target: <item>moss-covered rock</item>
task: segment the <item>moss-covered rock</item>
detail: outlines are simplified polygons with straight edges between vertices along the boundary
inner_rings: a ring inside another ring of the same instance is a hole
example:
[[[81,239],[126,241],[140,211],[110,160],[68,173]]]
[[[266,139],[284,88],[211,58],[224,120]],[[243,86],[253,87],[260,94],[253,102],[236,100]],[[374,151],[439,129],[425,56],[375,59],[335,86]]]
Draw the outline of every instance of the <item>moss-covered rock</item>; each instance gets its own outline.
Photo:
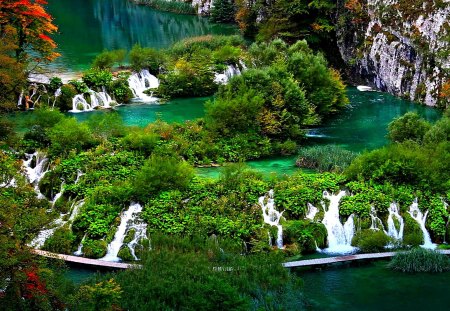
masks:
[[[133,261],[134,259],[128,246],[124,244],[121,248],[118,253],[118,257],[122,259],[124,261]]]
[[[91,258],[100,258],[106,255],[107,249],[107,245],[106,241],[102,240],[97,240],[85,239],[84,243],[83,241],[83,246],[82,251],[86,257]]]
[[[418,246],[424,244],[423,233],[421,230],[420,226],[409,214],[405,214],[404,217],[404,231],[403,244],[405,245],[414,246]]]
[[[54,234],[45,241],[43,248],[48,251],[56,253],[71,254],[74,250],[74,242],[76,241],[76,237],[68,227],[63,227],[55,230]]]
[[[284,232],[284,240],[286,244],[292,244],[297,243],[302,253],[310,253],[315,252],[317,247],[322,248],[326,247],[327,237],[327,233],[326,229],[324,225],[320,223],[311,222],[307,220],[296,220],[294,221],[287,221],[285,225]]]
[[[365,229],[357,232],[352,240],[352,245],[358,247],[362,252],[367,253],[381,252],[385,250],[385,246],[389,243],[390,239],[384,232],[380,230]]]

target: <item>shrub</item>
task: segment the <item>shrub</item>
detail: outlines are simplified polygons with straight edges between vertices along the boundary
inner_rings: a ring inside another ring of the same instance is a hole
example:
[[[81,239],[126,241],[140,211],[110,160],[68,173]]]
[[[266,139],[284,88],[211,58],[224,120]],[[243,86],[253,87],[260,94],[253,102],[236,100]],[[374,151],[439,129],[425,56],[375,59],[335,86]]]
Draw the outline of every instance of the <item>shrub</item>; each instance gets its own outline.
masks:
[[[159,68],[163,62],[163,56],[160,51],[152,48],[142,47],[138,44],[134,45],[129,54],[129,58],[131,67],[134,71],[138,72],[144,69],[148,69],[151,73],[155,74],[159,74]]]
[[[117,256],[123,260],[124,261],[133,261],[134,259],[128,246],[124,244],[119,251]]]
[[[188,163],[172,157],[165,157],[157,155],[152,155],[150,159],[147,160],[136,177],[134,184],[136,194],[139,198],[144,199],[163,190],[165,191],[179,189],[185,189],[193,177],[193,168]]]
[[[107,245],[106,241],[102,240],[94,240],[86,238],[83,242],[83,246],[82,249],[84,255],[89,258],[100,258],[105,256],[107,251]]]
[[[51,144],[49,152],[52,156],[58,156],[62,154],[67,154],[70,150],[74,149],[80,152],[84,147],[92,146],[93,142],[93,138],[87,125],[83,123],[78,123],[75,118],[65,118],[55,125],[49,132],[49,137],[51,141]]]
[[[322,248],[326,247],[327,239],[327,230],[323,224],[311,222],[307,220],[297,220],[286,222],[284,230],[284,241],[286,244],[293,243],[297,243],[302,253],[311,253],[316,252],[317,247]]]
[[[112,73],[107,70],[104,70],[96,68],[92,68],[83,73],[82,81],[90,88],[100,90],[104,87],[108,87],[112,81],[113,75],[112,77]]]
[[[109,86],[109,88],[115,100],[119,103],[127,103],[133,98],[133,94],[129,86],[127,79],[115,79]]]
[[[352,245],[357,247],[364,253],[370,253],[381,252],[385,250],[385,246],[389,243],[389,237],[381,230],[364,229],[366,230],[361,230],[356,233],[352,240]]]
[[[388,135],[389,139],[393,142],[402,142],[407,140],[411,140],[416,142],[421,143],[425,134],[431,127],[429,123],[423,119],[415,112],[409,112],[404,115],[400,117],[395,119],[388,125],[388,129],[389,133]]]
[[[55,230],[52,236],[47,239],[44,244],[43,248],[48,251],[56,253],[67,254],[71,254],[74,249],[74,244],[76,237],[68,227],[63,227]]]
[[[327,171],[334,172],[342,172],[350,165],[353,160],[357,155],[353,152],[346,150],[339,146],[335,145],[328,145],[324,146],[316,146],[304,148],[300,148],[298,158],[295,164],[300,167],[304,167],[314,169],[316,169],[321,172]]]
[[[427,272],[436,273],[450,270],[450,261],[446,255],[442,254],[437,251],[424,249],[419,247],[420,248],[415,248],[408,252],[404,252],[396,254],[388,265],[389,268],[396,271],[406,272],[408,273]]]
[[[122,49],[118,49],[120,50],[113,50],[111,51],[105,50],[101,53],[96,56],[92,64],[92,67],[104,70],[109,70],[113,67],[116,62],[120,65],[121,65],[125,59],[126,53],[126,51]]]
[[[79,93],[75,86],[71,84],[66,84],[61,87],[61,95],[57,98],[56,105],[60,110],[64,112],[72,109],[73,107],[73,103],[72,101],[73,97]]]

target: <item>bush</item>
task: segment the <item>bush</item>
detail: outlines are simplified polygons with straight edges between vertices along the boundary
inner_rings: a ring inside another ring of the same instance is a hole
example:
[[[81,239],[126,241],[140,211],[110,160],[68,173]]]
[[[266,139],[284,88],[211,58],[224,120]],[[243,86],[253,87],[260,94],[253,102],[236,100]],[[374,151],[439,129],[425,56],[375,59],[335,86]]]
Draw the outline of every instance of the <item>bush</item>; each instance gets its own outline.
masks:
[[[98,90],[102,90],[103,87],[108,87],[112,81],[113,75],[112,77],[112,73],[107,70],[104,70],[96,68],[92,68],[83,73],[82,81],[83,79],[83,81],[89,88]]]
[[[44,244],[43,248],[48,251],[56,253],[67,254],[71,254],[74,249],[74,244],[76,237],[68,227],[63,227],[55,230],[52,236],[47,239]]]
[[[136,177],[134,184],[135,192],[138,198],[144,200],[152,195],[164,190],[164,191],[180,189],[181,190],[186,188],[193,177],[193,168],[186,162],[177,159],[173,157],[165,157],[157,155],[152,155],[150,159],[147,160]]]
[[[400,117],[395,119],[388,125],[388,129],[389,133],[388,136],[391,141],[399,143],[407,140],[411,140],[416,142],[421,143],[425,134],[431,127],[429,123],[423,119],[415,112],[409,112],[404,115]]]
[[[71,84],[66,84],[61,87],[61,95],[57,98],[56,102],[56,106],[63,112],[74,109],[73,108],[73,103],[72,101],[73,97],[79,93],[75,86]]]
[[[236,7],[234,3],[234,0],[215,0],[213,5],[210,11],[210,20],[217,23],[233,23],[235,20]]]
[[[107,245],[106,241],[102,240],[96,240],[88,239],[86,238],[83,243],[82,251],[83,251],[84,256],[88,257],[89,258],[96,258],[94,259],[100,258],[105,256],[107,251]]]
[[[92,67],[104,70],[110,70],[117,62],[120,66],[121,65],[125,59],[126,53],[126,51],[122,49],[118,49],[120,50],[113,50],[111,51],[105,50],[101,53],[96,56],[92,64]]]
[[[133,94],[129,86],[127,79],[115,79],[109,86],[109,88],[115,100],[119,103],[127,103],[133,98]]]
[[[51,141],[51,144],[49,152],[52,156],[58,156],[68,154],[69,151],[73,149],[80,151],[86,147],[92,146],[94,142],[90,131],[87,125],[83,123],[78,123],[75,118],[65,118],[54,126],[49,132],[49,137]]]
[[[335,145],[328,145],[324,146],[316,146],[299,149],[299,155],[295,165],[307,168],[316,169],[320,172],[330,171],[331,172],[342,172],[350,165],[353,160],[357,155],[356,153],[346,150],[339,146]]]
[[[352,245],[357,247],[364,253],[372,253],[381,252],[385,250],[385,246],[389,243],[389,237],[381,230],[364,229],[364,230],[358,231],[355,235],[352,240]]]
[[[433,273],[441,272],[450,270],[450,261],[446,255],[442,254],[437,251],[424,249],[419,247],[420,248],[415,248],[408,252],[404,252],[396,254],[388,265],[390,269],[403,272],[410,273],[424,272]]]
[[[138,44],[134,45],[129,54],[129,58],[131,67],[134,71],[138,72],[143,69],[147,69],[153,74],[159,74],[159,68],[163,62],[163,56],[160,51],[152,48],[142,47]]]
[[[284,229],[284,242],[287,244],[296,243],[299,247],[301,253],[312,253],[316,252],[317,247],[322,248],[326,247],[327,241],[327,230],[323,224],[311,222],[307,220],[296,220],[286,222]]]
[[[123,260],[124,261],[134,261],[134,257],[132,255],[130,250],[128,246],[124,244],[119,251],[117,256]]]

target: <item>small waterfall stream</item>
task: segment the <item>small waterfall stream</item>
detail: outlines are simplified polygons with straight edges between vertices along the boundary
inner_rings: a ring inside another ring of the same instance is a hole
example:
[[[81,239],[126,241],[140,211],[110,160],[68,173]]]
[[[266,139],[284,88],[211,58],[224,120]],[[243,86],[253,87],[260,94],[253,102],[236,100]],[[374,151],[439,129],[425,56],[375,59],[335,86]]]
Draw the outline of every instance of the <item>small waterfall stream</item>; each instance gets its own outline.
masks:
[[[283,249],[283,229],[279,222],[282,216],[283,212],[279,212],[275,210],[275,205],[273,197],[274,191],[270,189],[268,196],[267,202],[265,205],[266,196],[261,196],[259,199],[259,204],[262,210],[264,222],[265,223],[271,226],[275,226],[278,228],[276,244],[279,249]],[[269,236],[269,240],[271,240],[270,235]]]
[[[314,219],[316,215],[319,211],[319,209],[311,204],[309,203],[306,205],[308,206],[308,210],[306,214],[305,219],[310,219],[308,220],[314,221]]]
[[[386,232],[382,221],[381,220],[377,215],[377,213],[374,207],[372,205],[370,214],[371,220],[371,225],[370,229],[373,230],[382,230],[385,232]]]
[[[409,211],[408,212],[415,221],[419,224],[421,229],[423,233],[424,244],[420,246],[428,249],[432,249],[436,248],[436,245],[432,243],[429,232],[427,230],[425,226],[428,213],[428,211],[426,211],[424,215],[421,211],[420,211],[417,198],[416,198],[410,207]]]
[[[325,190],[322,196],[330,201],[327,211],[324,206],[325,213],[322,222],[325,226],[327,230],[328,248],[324,249],[324,252],[331,253],[350,253],[355,251],[355,248],[350,245],[354,234],[354,214],[350,215],[344,225],[340,222],[339,213],[339,203],[342,197],[345,196],[345,191],[341,191],[336,195],[330,194]]]
[[[133,93],[134,97],[140,101],[145,102],[153,102],[157,100],[157,97],[150,96],[144,93],[144,91],[150,88],[159,88],[159,80],[154,76],[146,69],[145,69],[137,73],[133,73],[128,79],[129,86]]]
[[[388,228],[387,235],[393,238],[394,239],[401,241],[403,238],[404,225],[404,221],[402,217],[400,216],[399,212],[399,208],[397,204],[398,203],[392,202],[389,208],[389,214],[387,222],[388,222]],[[399,229],[395,224],[395,220],[397,220],[399,224]]]
[[[74,96],[72,100],[72,109],[68,112],[76,113],[81,112],[92,111],[97,108],[103,108],[107,109],[112,107],[112,103],[114,103],[111,97],[106,91],[105,87],[102,87],[102,91],[98,92],[91,90],[88,91],[90,99],[90,103],[85,99],[83,94],[79,94]]]
[[[138,203],[133,203],[126,211],[122,213],[121,217],[121,221],[119,226],[112,241],[108,246],[107,250],[107,254],[99,260],[110,261],[120,261],[120,258],[117,256],[121,247],[122,247],[125,236],[127,230],[130,226],[129,222],[133,220],[137,216],[135,215],[142,211],[142,206]]]
[[[39,187],[39,183],[40,181],[48,170],[48,159],[43,153],[36,152],[32,154],[25,154],[26,160],[23,161],[23,166],[25,170],[27,179],[28,179],[29,183],[33,185],[36,193],[39,199],[43,199],[44,195],[40,192]]]
[[[223,73],[216,73],[214,78],[214,82],[218,84],[226,84],[233,76],[242,74],[241,73],[241,71],[238,66],[232,65],[228,65],[226,69]]]

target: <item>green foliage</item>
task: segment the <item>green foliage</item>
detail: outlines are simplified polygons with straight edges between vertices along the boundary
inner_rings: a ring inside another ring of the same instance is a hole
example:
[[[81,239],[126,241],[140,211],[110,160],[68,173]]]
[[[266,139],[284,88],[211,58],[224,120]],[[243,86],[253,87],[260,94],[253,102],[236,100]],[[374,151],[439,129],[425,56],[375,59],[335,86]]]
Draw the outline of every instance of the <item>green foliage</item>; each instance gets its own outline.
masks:
[[[165,191],[179,189],[181,190],[186,188],[193,177],[193,169],[188,163],[172,157],[164,157],[156,155],[152,155],[144,164],[137,175],[133,184],[135,190],[136,196],[142,199],[148,198],[148,197],[161,191]]]
[[[450,270],[450,261],[446,255],[442,254],[437,251],[424,249],[419,247],[420,248],[415,248],[408,252],[402,252],[395,255],[389,264],[388,267],[393,270],[398,271],[409,273],[421,273],[425,272],[430,273],[434,273],[446,271]]]
[[[404,231],[403,244],[415,247],[413,246],[418,246],[423,244],[424,242],[423,232],[422,232],[419,224],[408,214],[404,214]]]
[[[56,106],[62,111],[64,112],[72,109],[73,108],[72,99],[73,97],[79,93],[80,93],[76,87],[74,85],[70,84],[66,84],[61,87],[61,95],[57,98],[56,102]]]
[[[171,12],[179,14],[189,14],[193,15],[196,14],[196,10],[189,1],[183,2],[185,1],[169,0],[138,0],[135,2],[146,5],[157,10]]]
[[[356,156],[355,152],[348,151],[339,146],[335,145],[328,145],[324,146],[315,146],[304,148],[299,149],[299,156],[296,162],[296,166],[309,168],[316,169],[320,172],[328,171],[333,172],[343,172],[350,164]]]
[[[92,285],[83,285],[80,287],[75,295],[70,297],[69,302],[70,309],[74,310],[97,311],[119,310],[118,304],[123,294],[121,287],[112,277],[111,279],[99,282]]]
[[[364,229],[366,230],[361,230],[356,233],[352,240],[352,245],[357,247],[364,253],[372,253],[381,252],[385,251],[385,247],[389,242],[389,237],[381,230]]]
[[[86,70],[83,74],[82,80],[89,88],[94,89],[102,89],[100,88],[105,87],[109,86],[112,81],[113,76],[111,72],[107,70],[98,69],[96,68]]]
[[[157,50],[152,48],[142,47],[138,44],[134,45],[129,54],[129,58],[131,67],[134,71],[138,72],[144,69],[148,69],[151,73],[155,74],[159,74],[159,68],[163,62],[163,56],[161,52]]]
[[[113,68],[114,64],[118,63],[119,65],[122,64],[125,59],[126,53],[126,51],[122,49],[118,50],[113,50],[111,51],[105,50],[101,53],[97,55],[93,61],[92,66],[93,68],[97,68],[103,70],[110,70]]]
[[[324,225],[319,223],[311,222],[307,220],[296,220],[286,222],[284,229],[284,242],[287,244],[295,243],[299,246],[299,250],[303,253],[312,253],[316,252],[317,247],[322,248],[326,247],[327,241],[327,231]]]
[[[53,93],[59,88],[63,85],[61,78],[57,77],[52,77],[49,82],[48,89],[48,91]]]
[[[217,23],[230,23],[234,22],[235,19],[236,7],[234,3],[234,0],[216,0],[210,11],[210,20]]]
[[[124,261],[134,261],[134,257],[133,257],[129,248],[127,245],[124,245],[119,251],[119,252],[117,256],[123,260]]]
[[[78,123],[75,118],[66,118],[57,123],[54,127],[50,129],[49,134],[48,134],[51,141],[51,145],[49,151],[52,156],[56,156],[62,154],[67,154],[71,150],[81,151],[82,149],[93,145],[93,140],[92,135],[87,125],[82,123]]]
[[[83,245],[82,249],[84,256],[88,257],[89,258],[94,258],[94,259],[103,257],[106,255],[107,249],[107,245],[106,241],[102,240],[92,240],[87,238],[83,241]]]
[[[404,115],[400,117],[395,119],[389,124],[388,128],[389,132],[388,136],[391,141],[399,143],[409,140],[421,143],[425,134],[431,127],[429,123],[420,117],[417,113],[413,112],[409,112]]]
[[[70,80],[68,84],[73,86],[78,94],[82,94],[90,92],[88,87],[84,81],[76,80]]]
[[[65,254],[71,254],[74,249],[74,244],[76,237],[68,227],[63,227],[56,229],[52,236],[47,239],[44,244],[43,248],[48,251],[56,253]]]
[[[128,80],[123,78],[119,78],[111,82],[112,83],[108,86],[115,100],[119,103],[127,103],[133,98],[133,94],[129,86]]]

